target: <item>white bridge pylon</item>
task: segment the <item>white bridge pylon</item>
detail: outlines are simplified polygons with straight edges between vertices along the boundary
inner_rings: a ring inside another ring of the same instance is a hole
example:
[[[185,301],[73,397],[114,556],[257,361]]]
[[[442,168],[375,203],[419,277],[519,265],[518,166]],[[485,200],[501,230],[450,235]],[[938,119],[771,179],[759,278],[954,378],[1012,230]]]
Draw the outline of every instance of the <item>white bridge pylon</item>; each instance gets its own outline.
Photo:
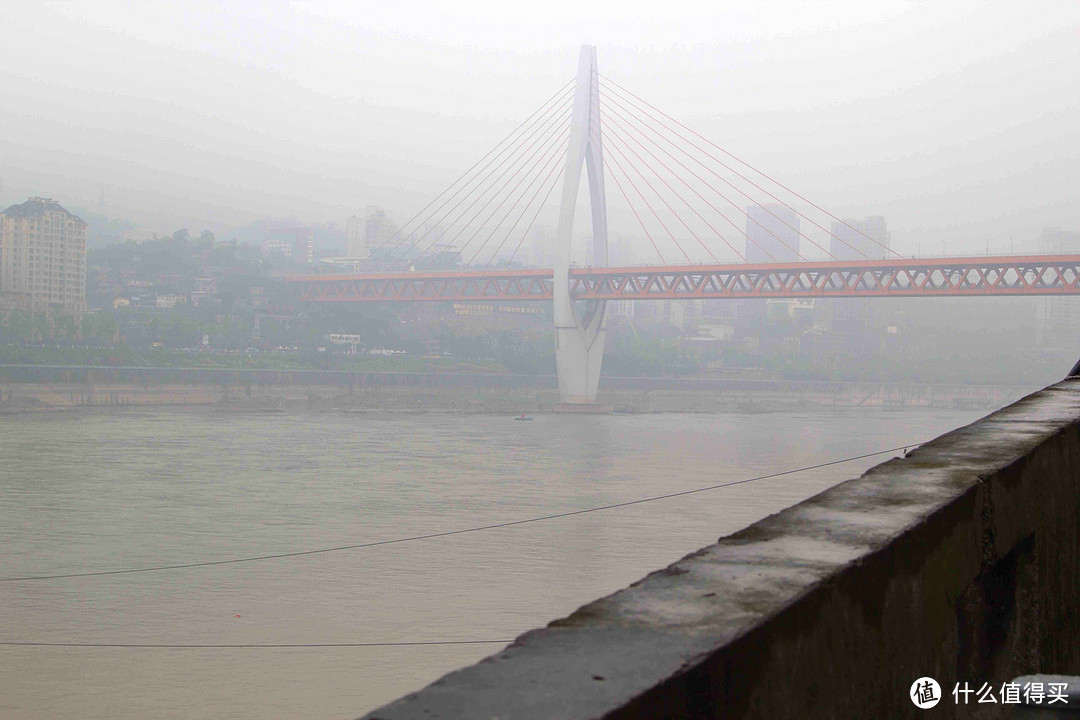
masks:
[[[587,171],[592,224],[593,265],[607,266],[607,227],[603,153],[601,138],[597,60],[595,46],[583,46],[581,50],[567,153],[554,262],[553,296],[557,371],[561,403],[586,404],[595,402],[603,356],[606,327],[606,301],[589,301],[579,317],[570,294],[569,277],[574,221],[583,163]]]

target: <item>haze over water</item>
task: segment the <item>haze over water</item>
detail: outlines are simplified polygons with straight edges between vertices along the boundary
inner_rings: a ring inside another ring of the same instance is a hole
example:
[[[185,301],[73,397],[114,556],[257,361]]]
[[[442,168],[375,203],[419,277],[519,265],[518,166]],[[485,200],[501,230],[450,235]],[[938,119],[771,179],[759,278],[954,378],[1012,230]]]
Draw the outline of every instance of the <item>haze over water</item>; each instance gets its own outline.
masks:
[[[0,577],[115,569],[286,552],[459,529],[612,503],[752,477],[925,440],[978,418],[984,411],[859,409],[830,414],[539,416],[530,424],[492,415],[270,414],[176,411],[0,417]],[[0,583],[0,641],[196,644],[302,643],[509,639],[561,616],[739,528],[888,459],[884,456],[685,497],[523,526],[358,550],[237,565],[93,578]],[[501,649],[493,644],[386,648],[238,649],[0,648],[0,718],[352,718]]]

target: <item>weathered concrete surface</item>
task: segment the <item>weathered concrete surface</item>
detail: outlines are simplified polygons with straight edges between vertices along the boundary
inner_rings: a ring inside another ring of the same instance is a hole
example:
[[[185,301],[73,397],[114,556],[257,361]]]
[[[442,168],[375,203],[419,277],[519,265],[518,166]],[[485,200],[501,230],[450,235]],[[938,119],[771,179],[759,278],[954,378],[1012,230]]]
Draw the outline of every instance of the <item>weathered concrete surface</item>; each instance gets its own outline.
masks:
[[[949,694],[956,681],[1001,683],[1028,672],[1077,673],[1080,669],[1080,380],[1067,380],[1028,397],[973,424],[936,439],[902,459],[894,459],[697,552],[615,594],[586,605],[567,618],[521,636],[505,650],[366,716],[372,720],[455,718],[840,718],[949,717],[1009,717],[1010,706],[956,706]],[[946,697],[934,710],[919,711],[907,697],[912,681],[926,674],[939,680]]]

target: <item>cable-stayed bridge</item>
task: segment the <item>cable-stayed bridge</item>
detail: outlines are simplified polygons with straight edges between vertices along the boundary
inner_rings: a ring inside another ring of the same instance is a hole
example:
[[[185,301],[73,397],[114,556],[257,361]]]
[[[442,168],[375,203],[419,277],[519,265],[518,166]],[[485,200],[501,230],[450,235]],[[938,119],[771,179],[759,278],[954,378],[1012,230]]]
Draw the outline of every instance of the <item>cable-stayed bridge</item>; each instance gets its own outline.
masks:
[[[904,258],[882,237],[845,221],[716,144],[598,72],[595,48],[583,47],[576,76],[373,252],[374,272],[288,277],[303,301],[320,302],[544,301],[554,303],[559,388],[564,403],[589,403],[595,400],[604,343],[607,300],[1065,295],[1080,295],[1080,254],[931,258]],[[624,216],[636,223],[657,261],[646,266],[610,266],[607,181],[615,183]],[[549,267],[522,268],[521,248],[560,183],[559,224],[547,250]],[[587,183],[591,226],[585,263],[572,263],[574,224],[583,169]]]

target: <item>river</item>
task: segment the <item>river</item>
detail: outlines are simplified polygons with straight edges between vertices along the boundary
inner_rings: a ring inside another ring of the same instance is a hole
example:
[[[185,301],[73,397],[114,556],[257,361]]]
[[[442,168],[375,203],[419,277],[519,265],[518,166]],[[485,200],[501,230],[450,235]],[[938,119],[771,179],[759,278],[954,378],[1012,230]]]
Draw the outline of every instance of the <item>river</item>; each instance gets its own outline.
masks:
[[[337,413],[225,413],[205,409],[27,414],[0,418],[0,577],[74,573],[256,556],[435,533],[597,506],[753,477],[925,440],[985,415],[983,411],[919,410],[891,411],[864,409],[825,412],[703,415],[681,414],[584,416],[540,415],[528,423],[497,415]],[[859,473],[891,456],[883,456],[677,498],[524,525],[375,547],[248,563],[132,574],[0,583],[0,642],[179,644],[283,644],[507,639],[553,620],[733,531]],[[0,646],[0,718],[92,718],[352,718],[502,648],[493,644],[325,648],[189,649]]]

